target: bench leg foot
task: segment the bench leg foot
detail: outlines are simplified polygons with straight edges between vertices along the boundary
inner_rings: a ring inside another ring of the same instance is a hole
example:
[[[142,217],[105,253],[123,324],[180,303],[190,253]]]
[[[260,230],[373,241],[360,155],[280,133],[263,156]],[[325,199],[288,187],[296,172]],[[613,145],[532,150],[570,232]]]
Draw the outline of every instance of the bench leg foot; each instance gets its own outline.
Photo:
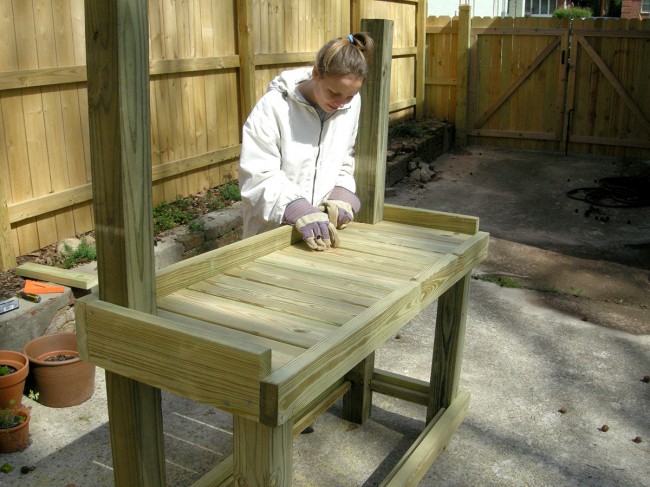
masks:
[[[289,487],[292,483],[293,435],[293,419],[281,425],[273,427],[244,418],[235,415],[233,419],[234,440],[233,467],[234,485],[238,487]]]
[[[358,424],[363,424],[366,420],[370,418],[372,403],[372,392],[370,385],[374,370],[375,354],[373,352],[346,374],[344,380],[351,382],[351,389],[343,396],[343,419]]]

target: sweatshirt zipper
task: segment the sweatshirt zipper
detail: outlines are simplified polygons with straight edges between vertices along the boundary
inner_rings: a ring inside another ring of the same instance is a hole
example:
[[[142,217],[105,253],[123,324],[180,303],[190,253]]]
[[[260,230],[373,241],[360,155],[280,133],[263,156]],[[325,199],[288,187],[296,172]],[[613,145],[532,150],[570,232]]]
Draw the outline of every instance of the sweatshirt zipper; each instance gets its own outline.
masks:
[[[318,149],[317,156],[315,162],[313,182],[312,189],[312,195],[311,199],[312,206],[315,206],[315,200],[314,202],[315,194],[316,181],[318,173],[318,162],[320,158],[321,147],[321,143],[323,131],[325,121],[324,119],[320,121],[320,130],[318,144]],[[320,115],[319,118],[320,120]]]
[[[315,161],[314,174],[312,189],[312,205],[315,206],[315,202],[314,200],[315,196],[316,180],[318,173],[318,163],[320,158],[321,148],[321,144],[324,126],[326,122],[333,117],[335,112],[329,114],[325,113],[324,118],[320,120],[320,116],[315,108],[312,107],[316,113],[319,118],[320,122],[320,130],[318,142],[318,149],[317,156]]]

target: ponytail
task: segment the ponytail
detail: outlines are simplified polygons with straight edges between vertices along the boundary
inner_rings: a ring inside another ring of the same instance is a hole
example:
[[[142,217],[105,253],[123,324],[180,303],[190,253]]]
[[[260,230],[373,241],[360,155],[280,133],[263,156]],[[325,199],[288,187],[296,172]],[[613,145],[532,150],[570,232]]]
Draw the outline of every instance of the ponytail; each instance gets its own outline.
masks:
[[[350,74],[356,77],[365,78],[374,52],[374,41],[367,33],[355,33],[347,36],[338,38],[330,41],[323,46],[318,52],[316,60],[316,65],[320,77],[331,76],[342,76]]]

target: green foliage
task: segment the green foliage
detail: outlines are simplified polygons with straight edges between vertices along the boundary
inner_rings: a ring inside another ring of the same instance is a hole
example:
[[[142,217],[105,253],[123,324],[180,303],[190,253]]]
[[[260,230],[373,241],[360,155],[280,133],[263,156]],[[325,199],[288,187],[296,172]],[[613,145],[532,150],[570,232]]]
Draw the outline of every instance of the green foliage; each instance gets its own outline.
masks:
[[[153,208],[154,233],[157,234],[186,223],[195,217],[194,211],[192,213],[190,202],[182,197],[178,196],[174,202],[163,202]]]
[[[6,365],[0,365],[0,376],[4,376],[9,374],[10,372],[10,367]]]
[[[74,250],[67,244],[64,246],[63,259],[60,264],[64,268],[68,269],[80,264],[90,262],[96,260],[96,249],[92,246],[88,244],[85,238],[82,238],[78,247]]]
[[[199,219],[191,221],[188,223],[188,229],[190,233],[196,233],[204,231],[205,222],[202,220],[197,220]]]
[[[8,408],[0,409],[0,429],[9,429],[14,427],[26,421],[27,417],[22,413],[13,407],[14,400],[11,400]]]
[[[154,234],[157,235],[167,230],[187,224],[191,232],[203,231],[203,222],[194,220],[208,212],[218,210],[230,205],[234,201],[240,200],[241,196],[237,182],[229,182],[219,187],[210,189],[203,194],[193,195],[186,197],[178,196],[173,202],[162,202],[153,208]]]
[[[592,17],[593,11],[588,7],[572,7],[568,8],[560,8],[556,9],[553,13],[553,18],[571,18],[569,19],[578,18],[587,18]]]
[[[408,120],[403,122],[390,124],[388,131],[388,138],[394,138],[409,137],[420,138],[424,136],[424,132],[421,126],[418,125],[416,121],[412,120]]]
[[[39,392],[34,392],[34,391],[30,389],[28,397],[32,400],[37,402],[39,400],[40,394]]]
[[[523,285],[517,281],[511,278],[505,276],[491,275],[474,275],[473,277],[478,280],[480,280],[497,284],[501,287],[512,288],[523,288]]]
[[[240,190],[238,184],[233,182],[222,185],[219,189],[219,191],[222,197],[227,200],[239,201],[241,198]]]
[[[13,465],[7,462],[0,466],[0,472],[5,473],[5,474],[10,472],[14,470],[15,468]]]
[[[535,289],[541,292],[552,293],[559,293],[560,291],[555,286],[547,284],[545,284]]]

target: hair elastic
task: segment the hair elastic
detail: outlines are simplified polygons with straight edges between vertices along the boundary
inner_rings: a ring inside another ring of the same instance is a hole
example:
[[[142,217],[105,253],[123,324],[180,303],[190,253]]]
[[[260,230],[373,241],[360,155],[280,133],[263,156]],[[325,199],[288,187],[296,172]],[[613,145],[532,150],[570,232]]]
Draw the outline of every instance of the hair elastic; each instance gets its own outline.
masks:
[[[355,39],[353,35],[351,34],[349,34],[348,37],[349,42],[354,45],[355,41]]]

